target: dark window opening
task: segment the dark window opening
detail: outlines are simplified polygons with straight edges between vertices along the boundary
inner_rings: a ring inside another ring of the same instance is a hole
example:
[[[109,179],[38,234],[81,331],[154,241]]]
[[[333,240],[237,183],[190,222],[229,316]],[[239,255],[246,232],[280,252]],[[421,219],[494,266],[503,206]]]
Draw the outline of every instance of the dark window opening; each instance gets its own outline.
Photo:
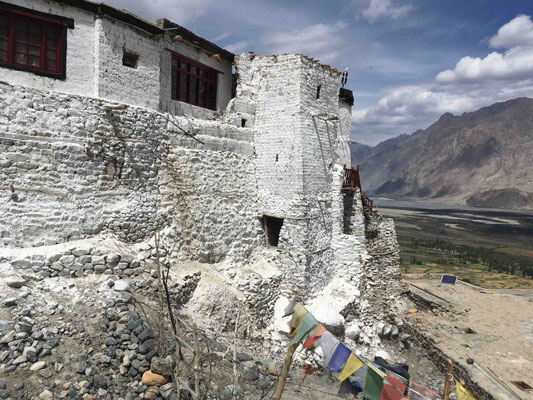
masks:
[[[265,234],[266,242],[268,246],[273,246],[278,247],[280,233],[284,219],[265,215],[263,218],[263,222]]]
[[[128,52],[124,50],[123,55],[122,64],[125,66],[133,68],[137,68],[138,56],[138,55]]]
[[[209,109],[216,110],[217,87],[218,71],[205,65],[175,53],[172,53],[171,90],[171,99],[177,100]]]
[[[355,213],[354,204],[354,192],[344,194],[343,199],[343,234],[351,234],[353,231],[352,224],[354,217]]]
[[[246,127],[247,120],[245,119],[241,119],[241,127]]]
[[[320,97],[321,85],[318,85],[317,87],[316,96],[317,101]]]
[[[276,161],[277,163],[279,159],[279,155],[277,154],[276,154]]]
[[[0,65],[9,68],[33,72],[37,74],[59,78],[64,78],[65,74],[66,44],[66,22],[56,21],[54,17],[46,18],[40,13],[33,15],[31,10],[24,11],[17,9],[9,9],[0,5]]]

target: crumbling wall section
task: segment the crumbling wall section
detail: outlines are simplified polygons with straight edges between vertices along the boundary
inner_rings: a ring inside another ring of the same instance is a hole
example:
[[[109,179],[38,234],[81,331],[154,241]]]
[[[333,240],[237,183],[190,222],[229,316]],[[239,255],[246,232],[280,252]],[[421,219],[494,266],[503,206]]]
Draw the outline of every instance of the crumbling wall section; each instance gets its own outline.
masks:
[[[160,116],[132,108],[117,110],[108,109],[103,102],[85,97],[54,93],[6,85],[0,87],[0,104],[4,111],[0,120],[2,193],[2,244],[9,247],[22,246],[36,246],[83,238],[105,231],[116,231],[124,240],[138,240],[163,224],[162,218],[157,216],[157,196],[152,196],[157,186],[157,156],[159,142],[149,132],[163,130],[167,122]]]
[[[253,113],[254,146],[256,163],[254,176],[256,180],[258,212],[260,216],[266,215],[283,219],[278,246],[274,249],[280,268],[291,277],[290,283],[286,281],[283,290],[290,292],[305,291],[305,267],[307,263],[307,252],[309,231],[307,205],[304,194],[303,149],[303,138],[301,134],[300,113],[302,69],[302,57],[297,55],[260,56],[250,53],[245,53],[235,58],[238,77],[237,96],[233,104],[233,109],[242,114]]]

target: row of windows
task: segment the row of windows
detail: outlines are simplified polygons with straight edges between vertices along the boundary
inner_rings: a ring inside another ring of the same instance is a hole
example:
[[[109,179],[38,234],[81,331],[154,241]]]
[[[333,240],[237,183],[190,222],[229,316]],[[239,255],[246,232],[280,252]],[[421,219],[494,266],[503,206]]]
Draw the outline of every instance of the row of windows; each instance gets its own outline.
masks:
[[[66,35],[67,29],[65,25],[30,13],[7,9],[0,7],[0,66],[29,71],[39,74],[59,78],[64,78],[66,73]],[[218,71],[180,55],[172,52],[171,89],[171,98],[177,100],[198,106],[215,110],[216,106]],[[137,68],[138,56],[124,51],[123,58],[123,65],[133,68]]]
[[[171,97],[176,100],[211,109],[216,109],[217,79],[217,71],[204,65],[177,54],[173,53],[172,58],[171,85]]]

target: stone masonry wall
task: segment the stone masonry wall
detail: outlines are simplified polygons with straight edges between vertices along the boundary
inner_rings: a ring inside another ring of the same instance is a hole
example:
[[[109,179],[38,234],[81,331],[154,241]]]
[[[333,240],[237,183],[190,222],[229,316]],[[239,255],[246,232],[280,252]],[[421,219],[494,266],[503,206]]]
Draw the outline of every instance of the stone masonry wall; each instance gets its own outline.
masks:
[[[253,150],[251,130],[217,122],[177,118],[140,108],[109,104],[104,101],[7,85],[0,85],[0,108],[4,111],[0,118],[0,206],[2,210],[0,239],[2,247],[40,246],[100,235],[114,234],[123,241],[140,241],[151,237],[155,230],[174,225],[179,233],[178,244],[183,245],[182,256],[209,262],[219,261],[229,253],[242,260],[251,254],[251,248],[262,242],[262,233],[256,211]],[[176,125],[201,139],[203,145],[185,135]]]

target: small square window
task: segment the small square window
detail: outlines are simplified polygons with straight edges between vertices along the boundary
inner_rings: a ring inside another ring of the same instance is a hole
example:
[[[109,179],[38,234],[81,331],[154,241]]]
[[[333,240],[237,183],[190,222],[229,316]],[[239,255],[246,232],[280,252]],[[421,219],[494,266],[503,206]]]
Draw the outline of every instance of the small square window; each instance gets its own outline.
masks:
[[[138,56],[138,55],[125,51],[123,53],[122,65],[132,68],[137,68]]]
[[[262,219],[263,221],[263,225],[265,236],[267,246],[278,247],[281,229],[283,225],[284,219],[266,215],[264,215]]]

